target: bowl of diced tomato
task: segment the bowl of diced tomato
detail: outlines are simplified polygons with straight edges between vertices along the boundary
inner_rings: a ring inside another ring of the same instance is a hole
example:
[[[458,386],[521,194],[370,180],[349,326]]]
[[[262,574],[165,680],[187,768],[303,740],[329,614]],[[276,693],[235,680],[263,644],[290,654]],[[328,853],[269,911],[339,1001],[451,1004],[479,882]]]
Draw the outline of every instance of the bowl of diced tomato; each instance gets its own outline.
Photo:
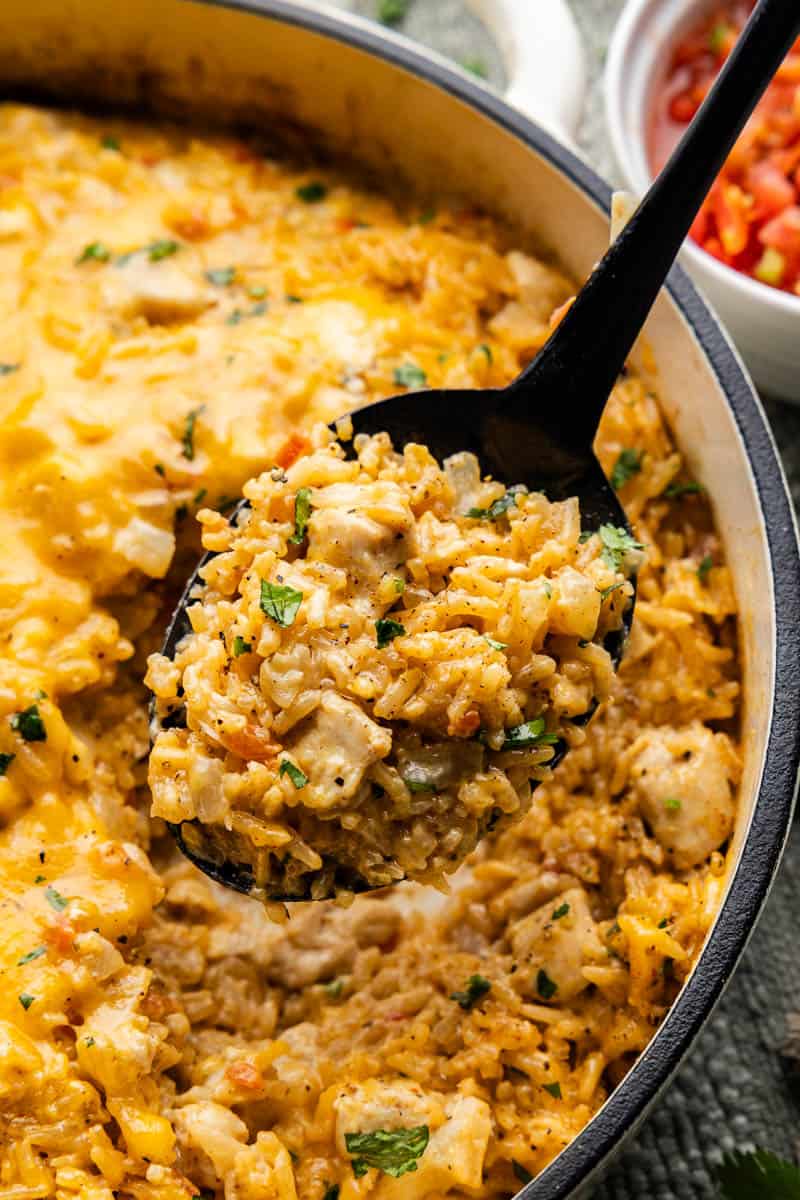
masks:
[[[695,221],[682,260],[723,319],[758,384],[765,392],[800,402],[800,43],[798,39],[746,126]],[[667,160],[716,79],[754,7],[754,0],[629,0],[611,42],[605,80],[607,117],[615,154],[629,187],[641,194]]]

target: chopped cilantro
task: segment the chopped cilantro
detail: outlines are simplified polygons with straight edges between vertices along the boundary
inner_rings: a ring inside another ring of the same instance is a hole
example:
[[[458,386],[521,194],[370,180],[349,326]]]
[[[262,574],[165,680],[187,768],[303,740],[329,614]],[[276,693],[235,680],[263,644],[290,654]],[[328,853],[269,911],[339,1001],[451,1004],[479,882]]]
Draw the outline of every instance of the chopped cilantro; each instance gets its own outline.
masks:
[[[682,803],[679,797],[669,796],[664,799],[663,803],[666,810],[671,811],[680,811],[682,807]]]
[[[11,719],[11,728],[18,732],[25,741],[32,742],[45,741],[47,737],[46,729],[38,708],[38,704],[32,704],[27,708],[13,715]]]
[[[556,1081],[552,1083],[542,1085],[545,1091],[555,1098],[561,1099],[562,1097],[560,1082]]]
[[[399,622],[389,618],[385,618],[376,620],[375,625],[377,640],[377,648],[384,648],[397,637],[404,635],[406,631],[404,626]]]
[[[340,978],[336,978],[336,979],[329,981],[323,985],[325,993],[332,999],[338,999],[341,997],[344,987],[344,981]]]
[[[582,531],[578,538],[578,544],[586,544],[594,535],[594,531]]]
[[[46,881],[46,876],[39,874],[34,878],[34,884],[40,884]]]
[[[293,294],[286,294],[285,297],[286,302],[292,304],[299,304],[303,303],[303,299],[299,295]]]
[[[19,1001],[23,1008],[27,1011],[34,1001],[35,997],[27,993],[21,993],[18,997]]]
[[[597,531],[604,547],[601,556],[603,560],[612,570],[620,571],[626,555],[632,551],[644,549],[643,545],[635,540],[625,528],[604,524]]]
[[[517,505],[518,494],[524,494],[526,490],[523,486],[516,486],[506,491],[506,493],[487,508],[470,508],[465,514],[468,518],[488,520],[496,520],[507,513],[509,509]]]
[[[616,461],[610,477],[611,486],[618,491],[632,478],[641,471],[642,454],[634,449],[626,448],[621,451]]]
[[[180,248],[179,243],[171,239],[158,239],[146,247],[148,257],[151,262],[157,262],[176,253]]]
[[[46,954],[46,947],[41,946],[25,954],[17,963],[18,967],[33,961]]]
[[[236,326],[243,320],[245,315],[241,309],[237,307],[226,317],[226,324],[230,326]]]
[[[404,363],[394,369],[393,378],[395,384],[407,388],[422,388],[426,386],[427,378],[425,371],[414,363]]]
[[[273,584],[262,579],[261,586],[260,606],[265,615],[279,625],[285,628],[290,627],[294,622],[303,600],[303,593],[289,586]]]
[[[5,776],[10,765],[15,758],[15,754],[0,753],[0,777]]]
[[[624,582],[616,582],[602,589],[598,589],[601,597],[601,602],[605,602],[606,599],[617,590],[624,587]]]
[[[287,775],[297,790],[304,788],[308,783],[308,777],[294,764],[289,760],[285,758],[281,760],[279,771],[279,777]]]
[[[242,637],[240,635],[236,635],[233,642],[233,653],[234,657],[238,657],[246,653],[250,653],[252,650],[252,644],[248,642]]]
[[[536,981],[536,989],[538,994],[545,1000],[549,1000],[553,998],[558,990],[557,984],[551,979],[543,968],[540,968],[537,974]]]
[[[713,558],[709,555],[705,555],[698,566],[696,573],[701,584],[705,583],[710,572],[713,566]]]
[[[305,203],[310,204],[321,202],[327,196],[328,190],[327,186],[323,183],[319,181],[312,181],[306,184],[296,187],[296,196]]]
[[[101,148],[117,151],[121,149],[120,143],[118,139],[111,135],[107,135],[102,138],[101,143]]]
[[[379,21],[383,24],[392,26],[397,25],[404,19],[407,13],[409,5],[409,0],[379,0],[377,7],[377,16]]]
[[[301,544],[305,537],[308,523],[312,510],[311,500],[311,491],[310,487],[301,487],[296,494],[294,507],[295,527],[295,533],[288,538],[290,544]]]
[[[687,482],[674,482],[668,485],[662,495],[668,498],[677,498],[686,495],[704,494],[705,488],[700,484],[692,480]]]
[[[393,581],[393,587],[395,592],[399,595],[403,593],[405,588],[405,580],[399,577],[395,577]]]
[[[487,635],[483,635],[484,639],[491,648],[497,651],[501,651],[507,648],[508,644],[497,640]]]
[[[543,589],[548,600],[552,598],[552,585],[548,579],[543,579]]]
[[[669,918],[666,917],[659,921],[657,928],[659,929],[663,929],[667,927],[670,923]]]
[[[21,368],[21,363],[10,363],[0,362],[0,377],[6,376],[17,371]]]
[[[207,495],[207,490],[204,486],[197,491],[197,492],[193,498],[193,502],[195,505],[199,505]]]
[[[491,982],[479,974],[474,974],[467,980],[464,990],[455,992],[450,995],[450,999],[456,1001],[463,1010],[468,1011],[491,990]]]
[[[267,290],[265,286],[261,285],[252,285],[247,288],[248,295],[253,299],[258,300],[265,298],[267,294]]]
[[[266,301],[260,301],[252,306],[248,315],[251,317],[256,317],[265,314],[268,310],[268,305]]]
[[[345,1133],[345,1146],[352,1159],[353,1174],[360,1178],[371,1168],[375,1168],[396,1179],[407,1173],[417,1170],[417,1160],[422,1156],[429,1142],[429,1128],[426,1124],[414,1127],[391,1130],[377,1130],[367,1133]]]
[[[52,886],[48,886],[45,891],[45,897],[52,908],[57,911],[63,911],[67,906],[70,901],[60,893]]]
[[[759,1148],[751,1152],[734,1151],[725,1156],[722,1163],[715,1172],[722,1200],[751,1200],[757,1196],[764,1200],[800,1200],[800,1168],[764,1149]]]
[[[491,348],[487,343],[483,343],[478,346],[478,351],[484,354],[485,357],[488,364],[493,364],[493,353]]]
[[[229,266],[222,268],[213,268],[205,271],[205,277],[209,283],[219,287],[225,287],[229,286],[233,283],[236,276],[236,266]]]
[[[471,57],[461,61],[461,65],[464,69],[480,78],[485,79],[488,77],[488,68],[486,62],[482,59],[478,57]]]
[[[421,766],[411,761],[406,766],[403,781],[408,789],[413,794],[417,794],[425,792],[436,792],[437,788],[435,783]]]
[[[89,261],[108,262],[110,258],[110,252],[106,245],[100,241],[96,241],[86,245],[81,253],[76,260],[76,264],[80,264]]]
[[[559,920],[570,913],[570,905],[568,902],[564,902],[553,911],[550,918],[553,920]]]
[[[182,456],[189,461],[193,461],[195,457],[195,453],[194,436],[196,423],[199,417],[205,410],[205,404],[189,411],[185,419],[184,432],[182,438]]]
[[[90,1048],[95,1045],[95,1039],[91,1036],[87,1036],[84,1040],[85,1045]]]
[[[340,1188],[338,1183],[335,1183],[328,1186],[321,1200],[339,1200]]]
[[[165,466],[161,463],[155,463],[154,468],[155,472],[161,477],[165,477]]]
[[[516,1178],[522,1183],[525,1184],[532,1181],[534,1177],[532,1173],[522,1164],[515,1159],[512,1159],[512,1169]]]
[[[435,220],[437,214],[435,208],[428,208],[421,213],[418,218],[418,223],[421,225],[425,225]],[[446,361],[448,357],[447,353],[438,355],[438,360],[441,364]]]
[[[726,47],[731,30],[725,22],[721,22],[714,25],[709,35],[709,47],[714,54],[719,56],[723,54]]]
[[[541,745],[553,745],[559,740],[557,734],[545,732],[545,721],[542,716],[505,730],[505,739],[501,747],[502,751],[506,751],[529,748]]]

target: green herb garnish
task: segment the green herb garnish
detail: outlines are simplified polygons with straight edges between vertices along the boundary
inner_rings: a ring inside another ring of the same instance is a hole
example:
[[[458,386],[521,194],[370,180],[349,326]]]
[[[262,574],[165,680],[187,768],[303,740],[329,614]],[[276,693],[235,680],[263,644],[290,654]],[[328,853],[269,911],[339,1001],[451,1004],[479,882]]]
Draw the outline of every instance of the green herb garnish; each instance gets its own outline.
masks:
[[[90,1048],[95,1045],[95,1039],[91,1036],[87,1036],[84,1040],[85,1046]]]
[[[409,5],[409,0],[379,0],[377,8],[377,18],[383,24],[392,26],[397,25],[404,19],[407,13]]]
[[[89,261],[107,262],[110,258],[110,252],[104,243],[97,241],[86,245],[81,253],[75,261],[79,264]]]
[[[485,343],[481,343],[478,347],[478,351],[483,353],[486,359],[487,363],[491,365],[493,362],[493,353],[491,347]]]
[[[225,287],[229,286],[233,283],[236,276],[236,266],[229,266],[229,267],[209,269],[205,271],[205,277],[209,283],[219,287]]]
[[[46,947],[40,946],[24,955],[17,963],[18,966],[22,966],[37,959],[47,953]]]
[[[500,750],[506,751],[529,748],[542,745],[552,745],[558,741],[558,734],[545,732],[545,721],[542,716],[505,730],[505,739]]]
[[[558,990],[557,984],[551,979],[543,968],[540,968],[537,974],[536,981],[536,990],[540,997],[545,1000],[549,1000],[553,998]]]
[[[696,573],[697,577],[701,584],[705,583],[710,572],[713,566],[713,558],[709,555],[705,555],[698,566]]]
[[[426,1124],[414,1127],[391,1130],[378,1130],[368,1133],[345,1133],[345,1146],[352,1159],[353,1172],[356,1177],[361,1177],[371,1168],[375,1168],[392,1177],[398,1178],[407,1173],[417,1170],[417,1160],[422,1156],[429,1142],[429,1128]]]
[[[326,994],[332,999],[338,999],[341,997],[344,987],[344,981],[339,977],[324,984],[323,988]]]
[[[616,461],[610,477],[611,486],[618,491],[632,478],[641,471],[642,452],[627,448],[621,451]]]
[[[204,487],[200,488],[193,498],[193,502],[195,505],[199,505],[207,495],[207,489]]]
[[[467,71],[482,79],[488,78],[488,68],[486,62],[482,59],[478,57],[463,59],[460,65]]]
[[[34,1001],[35,997],[27,993],[21,993],[18,997],[19,1001],[23,1008],[27,1011]]]
[[[321,1200],[339,1200],[340,1190],[339,1184],[335,1183],[328,1186]]]
[[[620,571],[626,555],[633,551],[643,550],[644,546],[633,538],[625,528],[604,524],[597,531],[604,548],[601,555],[602,559],[612,570]]]
[[[248,295],[253,299],[258,300],[263,299],[267,294],[267,290],[265,286],[261,285],[252,285],[247,288]]]
[[[559,920],[565,916],[570,912],[570,905],[568,902],[564,902],[553,911],[550,918],[553,920]]]
[[[301,487],[296,494],[294,507],[295,527],[295,533],[288,538],[290,544],[301,544],[305,537],[308,523],[312,511],[312,507],[310,499],[312,490],[308,487]]]
[[[615,591],[623,587],[624,587],[624,581],[622,582],[616,582],[602,589],[598,589],[601,597],[601,602],[603,602]]]
[[[491,648],[497,651],[501,651],[507,648],[508,644],[497,640],[487,635],[482,635],[484,639]]]
[[[562,1095],[560,1082],[556,1081],[552,1083],[542,1085],[545,1091],[555,1098],[561,1099]]]
[[[23,739],[28,742],[46,741],[47,736],[45,726],[40,714],[37,704],[32,704],[27,708],[13,715],[11,719],[11,728],[18,732]]]
[[[327,186],[323,183],[319,181],[313,181],[306,184],[298,186],[295,193],[298,198],[305,203],[310,204],[321,202],[327,196],[328,190]]]
[[[666,810],[671,811],[679,811],[682,807],[682,803],[680,799],[673,796],[671,796],[664,799],[663,803]]]
[[[150,262],[157,262],[174,254],[180,249],[180,244],[172,239],[160,239],[155,241],[145,248]]]
[[[236,635],[233,642],[233,653],[234,657],[238,657],[246,653],[250,653],[252,650],[252,644],[248,642],[240,635]]]
[[[0,378],[16,372],[21,368],[21,363],[0,363]]]
[[[701,484],[693,481],[687,482],[674,482],[668,485],[664,491],[663,496],[669,498],[677,498],[686,495],[692,495],[704,493],[705,489]]]
[[[5,776],[10,765],[15,758],[15,754],[0,753],[0,777]]]
[[[195,457],[195,453],[194,436],[196,423],[199,417],[205,410],[205,404],[189,411],[185,419],[184,432],[182,438],[182,456],[189,461],[193,461]]]
[[[377,648],[384,648],[397,637],[405,634],[405,628],[401,623],[390,618],[377,619],[375,625],[377,640]]]
[[[518,495],[525,494],[526,490],[523,486],[517,486],[506,491],[504,495],[495,501],[487,508],[470,508],[465,514],[468,518],[488,520],[496,520],[508,512],[510,508],[517,505]]]
[[[48,886],[45,890],[45,897],[52,908],[56,911],[63,911],[67,906],[70,901],[60,893],[53,886]]]
[[[394,383],[399,386],[409,389],[414,388],[422,388],[426,386],[427,378],[425,371],[414,363],[405,363],[395,368],[393,374]]]
[[[715,1173],[722,1200],[752,1200],[755,1196],[763,1200],[800,1200],[800,1168],[764,1149],[759,1148],[751,1152],[734,1151],[726,1155]]]
[[[303,600],[303,593],[289,586],[274,584],[261,580],[261,587],[260,606],[265,615],[282,627],[287,628],[293,624]]]
[[[479,974],[474,974],[467,980],[464,990],[455,992],[450,995],[450,999],[456,1001],[463,1010],[468,1011],[491,990],[491,982]]]
[[[287,775],[297,790],[304,788],[308,783],[308,777],[294,764],[289,760],[285,758],[281,760],[279,771],[279,777]]]
[[[101,143],[101,148],[117,151],[121,149],[120,143],[118,139],[111,135],[107,135],[102,138]]]
[[[516,1178],[522,1183],[525,1184],[532,1181],[534,1177],[532,1173],[522,1164],[516,1160],[512,1158],[512,1169]]]

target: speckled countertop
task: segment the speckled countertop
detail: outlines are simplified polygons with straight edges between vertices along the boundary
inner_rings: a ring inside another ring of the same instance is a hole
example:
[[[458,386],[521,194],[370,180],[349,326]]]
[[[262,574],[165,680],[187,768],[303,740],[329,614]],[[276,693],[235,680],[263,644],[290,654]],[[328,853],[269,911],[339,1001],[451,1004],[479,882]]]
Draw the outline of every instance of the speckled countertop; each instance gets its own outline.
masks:
[[[793,1071],[783,1053],[789,1013],[800,1010],[800,955],[797,950],[797,929],[800,918],[800,829],[796,824],[778,880],[735,977],[678,1076],[632,1142],[627,1145],[595,1195],[595,1200],[709,1200],[717,1194],[712,1179],[713,1166],[725,1150],[761,1145],[789,1158],[800,1152],[800,1074]],[[481,24],[466,12],[460,0],[412,0],[402,31],[460,61],[481,59],[493,84],[503,86],[502,62]],[[579,137],[582,148],[600,173],[615,183],[615,168],[606,139],[600,83],[609,36],[624,0],[569,0],[586,45],[591,84]],[[779,446],[796,505],[800,505],[800,410],[765,399],[765,406]],[[376,12],[378,0],[338,0],[339,5],[371,17]],[[529,0],[533,4],[546,4],[549,0]]]

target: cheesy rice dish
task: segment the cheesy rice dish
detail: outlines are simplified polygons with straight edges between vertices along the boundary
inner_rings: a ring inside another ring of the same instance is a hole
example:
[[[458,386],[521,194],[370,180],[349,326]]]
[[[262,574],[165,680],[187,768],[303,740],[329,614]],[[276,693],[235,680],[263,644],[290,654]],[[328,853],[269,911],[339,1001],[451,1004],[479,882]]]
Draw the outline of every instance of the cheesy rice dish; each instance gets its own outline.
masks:
[[[686,473],[653,391],[630,372],[615,387],[595,446],[645,551],[629,648],[596,716],[561,764],[534,791],[522,820],[485,838],[447,894],[408,883],[351,902],[294,904],[284,925],[270,921],[259,903],[213,884],[180,855],[162,819],[150,817],[147,658],[159,648],[168,615],[200,552],[196,512],[214,537],[247,480],[304,460],[317,424],[404,386],[499,386],[510,380],[546,340],[552,314],[574,294],[574,284],[486,216],[455,205],[428,211],[366,191],[340,175],[283,164],[237,138],[5,104],[0,110],[0,637],[0,1193],[11,1200],[192,1200],[446,1200],[509,1197],[550,1161],[591,1118],[652,1036],[694,962],[722,897],[739,778],[736,601],[706,495]]]

